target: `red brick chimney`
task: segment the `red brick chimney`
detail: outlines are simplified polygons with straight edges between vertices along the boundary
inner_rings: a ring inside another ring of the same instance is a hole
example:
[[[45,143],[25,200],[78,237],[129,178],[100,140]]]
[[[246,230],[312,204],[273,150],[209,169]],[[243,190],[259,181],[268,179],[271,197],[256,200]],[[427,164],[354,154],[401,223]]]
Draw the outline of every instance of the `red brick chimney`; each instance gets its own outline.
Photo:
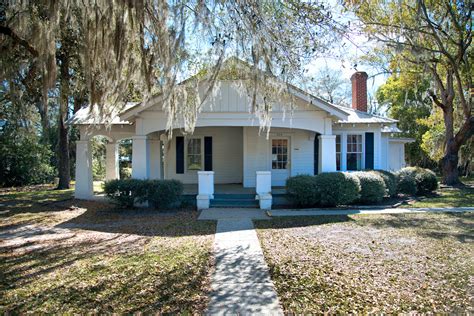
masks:
[[[352,108],[360,111],[367,112],[367,80],[368,76],[366,72],[358,72],[360,71],[354,73],[351,77],[352,87]]]

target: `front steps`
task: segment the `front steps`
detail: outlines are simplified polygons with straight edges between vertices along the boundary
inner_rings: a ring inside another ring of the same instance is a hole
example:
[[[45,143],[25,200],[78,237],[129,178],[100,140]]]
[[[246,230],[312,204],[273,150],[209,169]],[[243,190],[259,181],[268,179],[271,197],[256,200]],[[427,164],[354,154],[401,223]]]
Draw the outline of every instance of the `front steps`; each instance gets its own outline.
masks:
[[[214,199],[210,199],[210,208],[259,208],[259,201],[255,199],[255,194],[214,194]]]

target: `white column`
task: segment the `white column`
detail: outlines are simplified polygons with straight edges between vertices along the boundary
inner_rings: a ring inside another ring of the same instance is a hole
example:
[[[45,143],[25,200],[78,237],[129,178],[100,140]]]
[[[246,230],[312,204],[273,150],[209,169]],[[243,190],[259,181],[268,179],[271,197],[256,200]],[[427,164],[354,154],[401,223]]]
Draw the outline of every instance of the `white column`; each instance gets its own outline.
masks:
[[[256,174],[256,191],[257,195],[268,194],[272,193],[271,192],[271,171],[257,171]]]
[[[118,143],[112,142],[107,144],[106,145],[106,181],[117,179],[119,178],[119,158]]]
[[[93,199],[93,189],[92,166],[92,153],[89,140],[77,140],[76,143],[76,173],[75,194],[75,198],[80,199]]]
[[[149,147],[148,143],[147,136],[133,136],[132,151],[132,178],[137,179],[149,179]]]
[[[148,141],[149,145],[149,166],[150,170],[149,173],[150,179],[161,179],[161,152],[160,140],[158,139],[151,139]]]
[[[163,172],[162,179],[167,179],[167,167],[168,151],[169,141],[167,135],[164,133],[160,135],[160,139],[163,143],[163,169],[162,174]]]
[[[336,171],[336,147],[335,143],[336,137],[335,135],[319,135],[319,160],[320,172],[331,172]]]
[[[212,200],[214,193],[214,171],[198,171],[198,194],[201,195],[209,195]]]
[[[198,210],[209,208],[210,204],[210,199],[214,198],[214,171],[198,171],[198,195],[196,196],[197,206]]]
[[[259,202],[260,209],[270,210],[272,205],[271,184],[271,171],[256,171],[256,194],[257,194],[256,198]]]

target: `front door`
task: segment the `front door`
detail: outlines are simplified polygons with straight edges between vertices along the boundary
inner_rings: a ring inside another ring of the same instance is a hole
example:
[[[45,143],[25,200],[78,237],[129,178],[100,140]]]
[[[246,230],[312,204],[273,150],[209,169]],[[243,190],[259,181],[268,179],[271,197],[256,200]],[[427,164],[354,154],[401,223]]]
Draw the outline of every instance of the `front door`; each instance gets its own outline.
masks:
[[[290,175],[290,144],[289,138],[281,137],[276,138],[271,138],[271,170],[272,172],[271,176],[272,182],[272,186],[286,186],[286,180]]]

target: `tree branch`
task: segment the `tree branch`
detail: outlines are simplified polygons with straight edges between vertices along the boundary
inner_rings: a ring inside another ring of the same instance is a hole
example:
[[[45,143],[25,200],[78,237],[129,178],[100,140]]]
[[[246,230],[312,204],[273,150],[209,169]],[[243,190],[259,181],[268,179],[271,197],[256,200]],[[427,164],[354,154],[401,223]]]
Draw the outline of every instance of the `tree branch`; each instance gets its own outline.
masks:
[[[39,55],[38,51],[26,40],[19,37],[10,27],[5,26],[1,25],[3,26],[0,26],[0,34],[3,34],[8,36],[14,40],[15,42],[19,44],[25,48],[30,52],[33,57],[38,57]]]

